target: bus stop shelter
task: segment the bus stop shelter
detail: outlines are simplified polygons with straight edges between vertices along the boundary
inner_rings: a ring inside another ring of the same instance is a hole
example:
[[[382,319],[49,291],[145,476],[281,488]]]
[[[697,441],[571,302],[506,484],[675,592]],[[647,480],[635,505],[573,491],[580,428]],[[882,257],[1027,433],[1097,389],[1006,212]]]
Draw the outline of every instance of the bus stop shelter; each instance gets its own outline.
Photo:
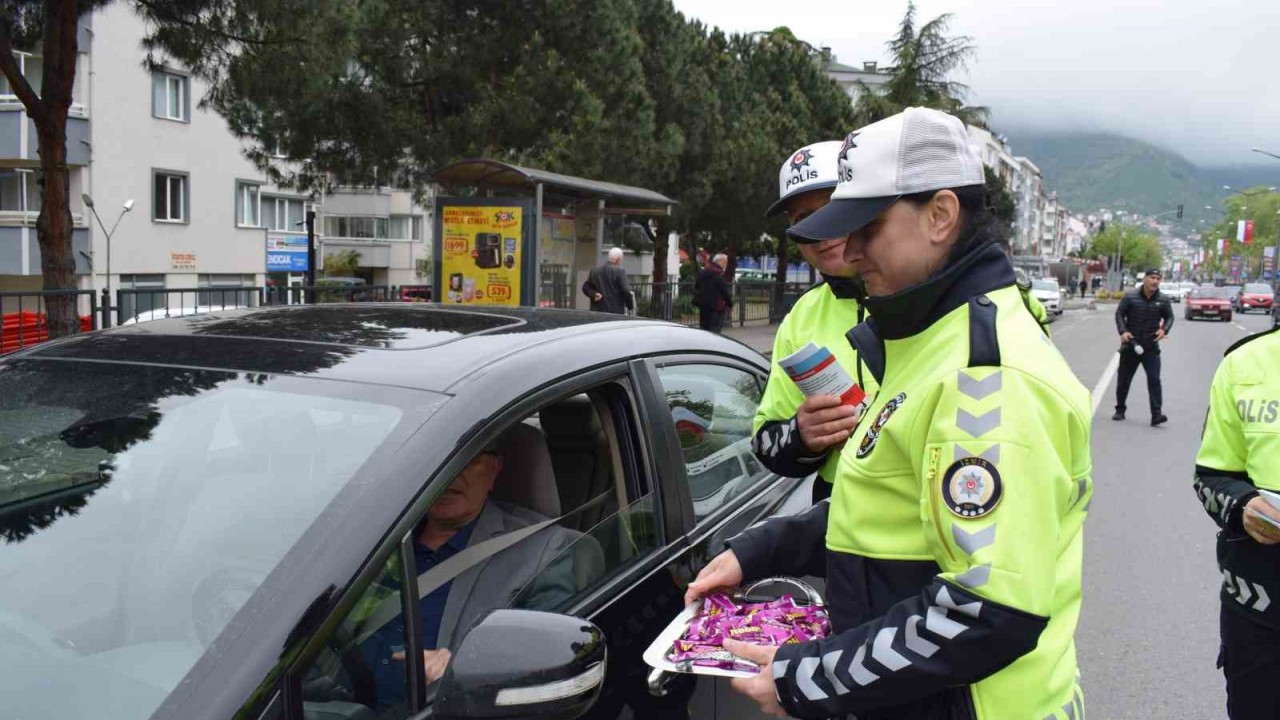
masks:
[[[437,171],[432,178],[443,190],[436,203],[436,287],[446,289],[437,296],[443,302],[490,304],[520,304],[550,307],[586,307],[586,298],[575,290],[602,261],[609,245],[637,245],[623,242],[629,231],[639,227],[650,249],[654,240],[648,219],[669,215],[676,201],[653,190],[567,175],[486,159],[459,160]],[[519,291],[509,291],[503,285],[519,285]]]

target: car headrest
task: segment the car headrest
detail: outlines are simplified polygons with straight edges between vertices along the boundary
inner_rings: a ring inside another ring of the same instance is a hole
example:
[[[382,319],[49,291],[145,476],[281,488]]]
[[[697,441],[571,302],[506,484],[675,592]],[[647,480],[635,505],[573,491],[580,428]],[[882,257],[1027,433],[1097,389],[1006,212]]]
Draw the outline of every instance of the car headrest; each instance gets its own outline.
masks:
[[[581,438],[594,442],[597,436],[603,432],[596,410],[588,396],[578,395],[542,409],[539,413],[539,419],[541,426],[547,435],[558,439],[565,438]]]
[[[560,499],[550,455],[546,441],[541,431],[527,424],[520,423],[507,430],[500,440],[499,451],[503,458],[503,466],[491,494],[491,499],[509,502],[551,518],[559,517],[561,513]]]

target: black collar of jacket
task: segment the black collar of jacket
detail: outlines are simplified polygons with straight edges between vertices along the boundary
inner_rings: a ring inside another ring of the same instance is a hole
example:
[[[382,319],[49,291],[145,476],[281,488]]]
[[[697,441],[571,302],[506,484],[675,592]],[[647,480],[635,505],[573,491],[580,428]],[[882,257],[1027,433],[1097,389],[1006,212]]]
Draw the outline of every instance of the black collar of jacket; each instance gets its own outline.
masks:
[[[865,290],[864,286],[860,280],[853,278],[832,277],[824,274],[822,276],[824,282],[830,287],[831,291],[836,298],[844,300],[851,299],[860,300],[865,297]]]
[[[972,298],[1016,283],[1016,278],[1011,261],[998,245],[991,243],[974,250],[947,269],[923,283],[892,295],[866,298],[863,304],[876,323],[879,334],[883,339],[892,340],[910,337],[924,330],[956,308],[967,303]]]

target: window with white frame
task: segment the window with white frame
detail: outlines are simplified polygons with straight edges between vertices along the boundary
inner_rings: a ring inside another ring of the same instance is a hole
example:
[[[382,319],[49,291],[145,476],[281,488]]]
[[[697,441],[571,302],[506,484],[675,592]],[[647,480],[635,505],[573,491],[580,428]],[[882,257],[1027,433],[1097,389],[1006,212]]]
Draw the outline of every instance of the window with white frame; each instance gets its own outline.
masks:
[[[266,197],[264,201],[264,211],[266,215],[266,221],[270,229],[278,231],[295,232],[306,231],[303,225],[304,217],[304,204],[301,199],[280,197]]]
[[[184,174],[162,171],[154,171],[153,178],[153,220],[160,222],[187,222],[188,192],[188,177]]]
[[[38,212],[41,207],[41,195],[39,184],[40,171],[36,170],[22,169],[5,169],[0,171],[0,212]]]
[[[183,75],[164,71],[155,71],[153,75],[153,116],[161,118],[184,122],[188,122],[190,118],[190,105],[189,78]]]
[[[390,234],[389,228],[390,218],[386,217],[360,216],[324,216],[324,232],[327,237],[353,239],[388,239]]]
[[[261,214],[260,184],[245,182],[237,182],[237,224],[241,226],[254,227],[259,227]]]
[[[422,217],[417,215],[391,215],[389,223],[389,238],[396,239],[418,241],[422,240]]]

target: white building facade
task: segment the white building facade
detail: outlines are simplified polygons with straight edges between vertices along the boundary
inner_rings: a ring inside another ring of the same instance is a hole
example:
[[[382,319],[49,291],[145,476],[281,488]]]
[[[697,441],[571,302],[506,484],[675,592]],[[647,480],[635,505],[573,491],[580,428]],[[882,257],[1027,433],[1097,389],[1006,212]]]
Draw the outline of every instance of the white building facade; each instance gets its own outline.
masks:
[[[82,19],[75,105],[67,131],[75,229],[73,242],[81,288],[191,289],[200,297],[182,296],[182,304],[204,303],[213,288],[302,285],[305,271],[305,216],[308,209],[317,211],[318,258],[341,249],[355,249],[361,257],[359,275],[372,285],[427,283],[417,272],[418,260],[429,255],[429,213],[408,192],[379,189],[308,195],[272,185],[244,155],[244,143],[232,135],[222,117],[197,107],[208,87],[175,64],[148,71],[140,45],[145,23],[127,4],[116,3]],[[43,286],[34,223],[39,208],[38,167],[34,130],[20,103],[6,85],[0,93],[0,290],[36,290]],[[81,192],[91,196],[103,223],[110,229],[128,199],[134,202],[111,237],[109,261],[106,236],[80,200]],[[24,57],[26,77],[38,87],[39,53]]]

